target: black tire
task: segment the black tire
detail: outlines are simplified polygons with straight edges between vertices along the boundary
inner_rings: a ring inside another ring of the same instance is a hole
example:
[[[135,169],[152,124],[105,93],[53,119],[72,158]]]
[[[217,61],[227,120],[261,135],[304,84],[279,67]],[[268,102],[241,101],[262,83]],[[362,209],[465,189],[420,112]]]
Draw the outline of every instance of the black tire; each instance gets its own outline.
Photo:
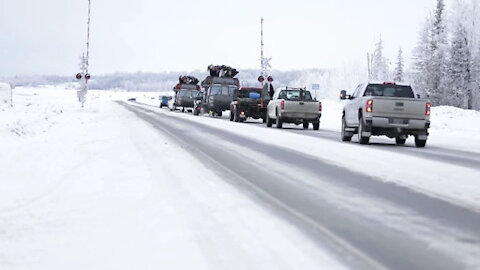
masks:
[[[222,117],[222,111],[219,112],[218,113],[217,111],[216,116],[221,117]]]
[[[230,121],[233,121],[234,119],[234,111],[233,107],[231,107],[230,112]]]
[[[422,140],[418,139],[418,136],[415,136],[415,144],[417,148],[422,148],[426,146],[426,141],[428,140]]]
[[[268,116],[268,113],[266,116],[266,126],[268,127],[272,127],[273,123],[272,119]]]
[[[353,136],[346,136],[346,131],[345,133],[346,125],[345,119],[346,118],[342,117],[342,121],[341,136],[342,141],[347,142],[351,141],[352,137]]]
[[[406,137],[405,139],[399,138],[397,137],[395,140],[397,145],[404,145],[406,142]]]
[[[262,119],[262,123],[266,123],[266,117],[265,117],[263,118]]]
[[[363,122],[363,117],[361,117],[359,118],[359,122],[358,139],[360,144],[368,144],[369,142],[370,136],[362,136],[362,131],[364,131],[365,127],[364,120]]]
[[[239,115],[237,108],[236,106],[234,109],[234,121],[236,122],[240,122]]]
[[[303,121],[303,127],[304,129],[308,129],[309,127],[309,122],[307,121]]]
[[[185,107],[182,107],[182,108],[181,112],[185,112]]]
[[[163,104],[160,104],[160,108],[163,108]]]
[[[277,112],[276,123],[276,128],[281,129],[282,129],[283,125],[283,121],[279,115],[278,114]]]
[[[319,130],[320,126],[320,122],[315,122],[317,123],[312,123],[313,127],[313,130]]]

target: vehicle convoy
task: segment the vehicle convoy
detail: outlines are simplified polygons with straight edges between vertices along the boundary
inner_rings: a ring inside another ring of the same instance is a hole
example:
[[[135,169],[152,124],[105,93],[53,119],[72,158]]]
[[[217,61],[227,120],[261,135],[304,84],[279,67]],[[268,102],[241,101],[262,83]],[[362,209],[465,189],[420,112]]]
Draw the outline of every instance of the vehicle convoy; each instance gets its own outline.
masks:
[[[273,92],[273,86],[271,86],[271,81],[272,83],[273,79],[270,75],[268,78],[268,83],[263,86],[263,88],[249,87],[242,87],[234,92],[233,101],[230,106],[230,121],[240,122],[244,122],[249,117],[256,119],[261,119],[264,123],[266,120],[266,108],[268,104],[271,99],[270,92],[270,88]],[[265,77],[260,76],[258,80],[263,83]]]
[[[239,80],[234,77],[238,74],[237,70],[228,66],[216,66],[210,65],[208,68],[210,75],[205,78],[201,83],[202,91],[197,97],[196,105],[193,111],[194,115],[209,113],[210,116],[222,116],[223,111],[229,110],[231,102],[233,101],[233,92],[239,89]]]
[[[173,105],[173,106],[169,108],[173,111],[178,107],[182,107],[182,112],[186,110],[193,110],[194,106],[194,102],[200,90],[200,86],[198,86],[199,80],[192,76],[179,76],[179,83],[172,89],[175,91],[175,95]]]
[[[308,129],[310,123],[312,123],[314,130],[319,130],[322,107],[322,103],[314,99],[309,91],[301,88],[290,88],[288,87],[277,90],[274,94],[271,101],[267,104],[266,123],[267,127],[272,127],[274,120],[277,128],[282,128],[284,123],[293,123],[297,125],[303,124],[304,129]]]
[[[358,134],[358,140],[360,144],[368,144],[370,136],[386,135],[390,138],[395,138],[397,144],[404,145],[409,134],[415,136],[415,145],[418,147],[425,147],[428,136],[428,131],[430,124],[430,109],[431,105],[428,99],[421,99],[415,93],[410,85],[391,83],[365,83],[359,85],[355,90],[352,95],[347,95],[345,89],[340,92],[340,98],[347,101],[344,106],[343,110],[341,135],[342,141],[350,141],[354,134]]]

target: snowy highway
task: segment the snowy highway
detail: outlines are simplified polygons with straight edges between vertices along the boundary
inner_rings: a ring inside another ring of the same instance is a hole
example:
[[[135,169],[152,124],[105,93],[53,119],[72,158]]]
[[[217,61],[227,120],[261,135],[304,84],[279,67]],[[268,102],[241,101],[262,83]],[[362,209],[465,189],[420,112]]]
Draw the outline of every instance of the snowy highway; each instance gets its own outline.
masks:
[[[333,252],[339,260],[354,269],[476,269],[480,264],[480,222],[478,189],[469,194],[461,194],[444,181],[455,179],[463,188],[476,182],[480,173],[480,157],[478,153],[433,146],[422,149],[416,149],[410,145],[399,147],[384,139],[376,139],[368,146],[360,146],[354,143],[339,143],[339,133],[332,131],[306,131],[289,126],[284,130],[269,130],[258,123],[230,123],[225,118],[213,119],[172,112],[137,103],[128,104],[121,102],[123,106],[164,134],[169,136],[207,167],[233,186],[237,187],[275,214],[294,224],[319,245]],[[364,158],[368,164],[362,169],[341,156],[346,156],[348,152],[352,153],[349,160],[355,161]],[[438,181],[439,188],[433,187],[433,181]]]

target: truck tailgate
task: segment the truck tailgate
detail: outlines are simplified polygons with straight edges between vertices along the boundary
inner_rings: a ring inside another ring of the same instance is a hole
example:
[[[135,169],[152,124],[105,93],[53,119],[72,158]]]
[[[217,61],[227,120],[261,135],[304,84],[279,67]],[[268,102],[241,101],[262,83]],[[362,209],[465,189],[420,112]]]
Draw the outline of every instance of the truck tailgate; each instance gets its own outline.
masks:
[[[426,119],[425,113],[427,100],[409,98],[375,97],[373,99],[373,107],[372,116],[394,118],[421,119]]]
[[[317,101],[285,101],[284,110],[286,112],[292,112],[307,113],[318,112],[319,108],[319,102]]]

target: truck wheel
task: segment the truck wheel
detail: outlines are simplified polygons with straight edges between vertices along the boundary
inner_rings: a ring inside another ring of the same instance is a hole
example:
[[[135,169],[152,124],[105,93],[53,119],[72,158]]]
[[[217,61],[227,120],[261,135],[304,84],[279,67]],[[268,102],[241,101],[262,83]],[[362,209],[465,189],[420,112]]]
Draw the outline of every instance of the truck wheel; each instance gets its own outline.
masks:
[[[160,108],[163,108],[163,104],[160,104]]]
[[[406,139],[398,138],[398,136],[395,140],[397,145],[404,145],[406,143]]]
[[[365,123],[364,125],[363,117],[360,117],[359,122],[358,139],[360,144],[368,144],[369,142],[370,136],[362,136],[363,131],[365,131]]]
[[[272,123],[273,124],[272,120],[268,115],[267,113],[266,118],[266,126],[268,127],[272,127]]]
[[[309,122],[307,121],[303,121],[303,127],[304,129],[308,129],[309,125]]]
[[[342,122],[341,135],[342,141],[347,141],[345,142],[351,141],[352,137],[351,134],[349,137],[347,134],[345,130],[346,128],[346,124],[345,119],[346,118],[342,117]]]
[[[180,112],[185,112],[185,107],[182,107],[182,111]]]
[[[277,113],[276,122],[276,128],[277,128],[281,129],[283,126],[283,121],[279,115]]]
[[[234,121],[236,122],[240,122],[239,115],[237,108],[236,106],[234,109]]]
[[[263,117],[262,119],[262,123],[266,123],[266,117]]]
[[[418,136],[415,136],[415,143],[416,147],[421,148],[425,147],[426,143],[427,140],[422,140],[418,139]]]
[[[222,111],[220,111],[216,113],[216,116],[221,117],[222,117]]]
[[[313,123],[313,129],[315,130],[319,130],[320,124],[320,122],[315,122],[317,123]]]

